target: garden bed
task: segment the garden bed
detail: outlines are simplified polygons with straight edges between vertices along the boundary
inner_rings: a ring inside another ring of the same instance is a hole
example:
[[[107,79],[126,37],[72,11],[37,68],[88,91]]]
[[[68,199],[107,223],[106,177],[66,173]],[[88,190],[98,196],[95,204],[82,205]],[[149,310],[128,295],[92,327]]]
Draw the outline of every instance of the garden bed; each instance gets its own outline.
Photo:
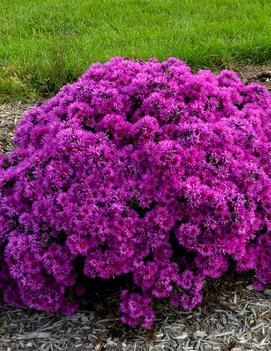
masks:
[[[85,310],[81,310],[71,317],[64,317],[60,315],[38,312],[25,309],[17,309],[2,305],[0,312],[0,350],[89,350],[192,350],[230,350],[234,351],[249,350],[270,350],[271,344],[270,336],[271,332],[271,291],[267,290],[263,293],[257,293],[251,290],[251,282],[249,277],[228,276],[218,282],[208,282],[203,302],[191,312],[176,311],[162,304],[157,306],[158,313],[155,326],[151,331],[133,330],[122,325],[119,321],[117,312],[118,308],[118,291],[98,296],[96,300]],[[19,103],[0,105],[0,150],[5,152],[11,149],[11,138],[15,125],[24,112],[30,105]],[[236,68],[243,79],[249,82],[258,80],[271,89],[271,72],[270,67],[240,66]]]

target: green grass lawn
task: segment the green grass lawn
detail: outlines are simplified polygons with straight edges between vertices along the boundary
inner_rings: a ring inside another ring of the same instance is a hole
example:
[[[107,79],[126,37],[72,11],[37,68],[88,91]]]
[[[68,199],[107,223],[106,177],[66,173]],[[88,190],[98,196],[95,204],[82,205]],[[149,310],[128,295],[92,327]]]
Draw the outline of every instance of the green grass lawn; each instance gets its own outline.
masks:
[[[0,99],[35,98],[40,95],[50,95],[66,82],[75,80],[91,63],[99,61],[103,62],[117,55],[134,58],[142,58],[157,57],[160,61],[172,56],[182,58],[194,67],[216,67],[237,62],[265,63],[271,58],[271,0],[248,0],[0,0]]]

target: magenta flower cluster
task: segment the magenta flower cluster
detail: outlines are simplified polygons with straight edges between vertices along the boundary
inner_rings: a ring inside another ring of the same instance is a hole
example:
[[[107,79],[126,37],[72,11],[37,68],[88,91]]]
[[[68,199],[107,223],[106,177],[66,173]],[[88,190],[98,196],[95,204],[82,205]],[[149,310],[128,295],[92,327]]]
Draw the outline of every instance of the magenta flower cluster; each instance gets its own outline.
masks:
[[[206,278],[219,278],[231,267],[238,271],[255,271],[255,289],[264,289],[271,280],[271,96],[265,87],[256,83],[245,85],[233,71],[224,70],[216,76],[209,70],[200,70],[194,75],[186,64],[172,57],[163,63],[151,58],[148,62],[113,58],[109,63],[92,65],[76,83],[64,86],[57,95],[46,102],[27,111],[17,128],[12,152],[0,155],[0,283],[6,303],[47,311],[60,311],[68,315],[76,311],[80,298],[74,299],[74,295],[81,296],[84,292],[83,282],[86,277],[108,279],[120,276],[132,277],[133,285],[121,294],[120,308],[123,322],[131,326],[151,327],[155,318],[153,302],[158,299],[167,299],[172,305],[190,309],[202,301],[202,291]]]

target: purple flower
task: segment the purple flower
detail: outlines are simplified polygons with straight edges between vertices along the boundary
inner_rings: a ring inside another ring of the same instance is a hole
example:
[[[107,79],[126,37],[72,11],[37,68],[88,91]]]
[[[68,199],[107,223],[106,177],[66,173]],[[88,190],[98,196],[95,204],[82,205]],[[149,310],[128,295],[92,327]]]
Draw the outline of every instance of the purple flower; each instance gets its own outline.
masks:
[[[217,76],[210,71],[202,70],[194,74],[186,64],[175,58],[162,62],[152,59],[146,62],[129,60],[117,57],[106,63],[92,65],[76,83],[65,85],[56,96],[27,112],[16,128],[13,151],[0,156],[0,285],[6,303],[48,311],[59,311],[65,314],[73,314],[79,306],[78,301],[70,301],[68,296],[81,296],[85,291],[82,277],[109,279],[119,276],[133,276],[130,291],[123,291],[120,301],[123,322],[133,327],[151,327],[155,318],[152,304],[155,299],[167,299],[173,305],[189,309],[201,302],[204,283],[208,278],[219,279],[228,269],[230,260],[234,262],[236,271],[255,271],[255,289],[264,289],[271,281],[271,96],[267,89],[256,83],[245,85],[233,71],[224,70]]]

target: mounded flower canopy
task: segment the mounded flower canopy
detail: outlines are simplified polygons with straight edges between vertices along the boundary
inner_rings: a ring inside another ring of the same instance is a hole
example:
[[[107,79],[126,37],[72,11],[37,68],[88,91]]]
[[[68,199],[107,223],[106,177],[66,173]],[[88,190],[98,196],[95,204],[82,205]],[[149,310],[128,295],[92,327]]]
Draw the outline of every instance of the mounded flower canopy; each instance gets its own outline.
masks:
[[[27,111],[17,128],[12,152],[0,155],[0,283],[6,303],[47,311],[60,311],[68,315],[76,311],[80,299],[70,299],[70,294],[80,295],[84,293],[82,277],[108,279],[129,274],[133,279],[130,289],[122,292],[120,306],[123,322],[133,326],[151,327],[155,317],[152,306],[153,300],[167,298],[171,304],[190,310],[202,300],[202,290],[206,278],[220,278],[228,269],[230,261],[236,271],[254,270],[255,274],[254,288],[263,289],[271,280],[271,94],[261,85],[256,83],[245,85],[233,71],[224,70],[216,76],[209,70],[200,70],[194,75],[186,64],[172,57],[163,63],[151,58],[148,62],[128,60],[116,57],[107,63],[92,65],[76,83],[64,86],[57,95],[46,102]],[[83,264],[79,267],[75,263],[79,258]]]

